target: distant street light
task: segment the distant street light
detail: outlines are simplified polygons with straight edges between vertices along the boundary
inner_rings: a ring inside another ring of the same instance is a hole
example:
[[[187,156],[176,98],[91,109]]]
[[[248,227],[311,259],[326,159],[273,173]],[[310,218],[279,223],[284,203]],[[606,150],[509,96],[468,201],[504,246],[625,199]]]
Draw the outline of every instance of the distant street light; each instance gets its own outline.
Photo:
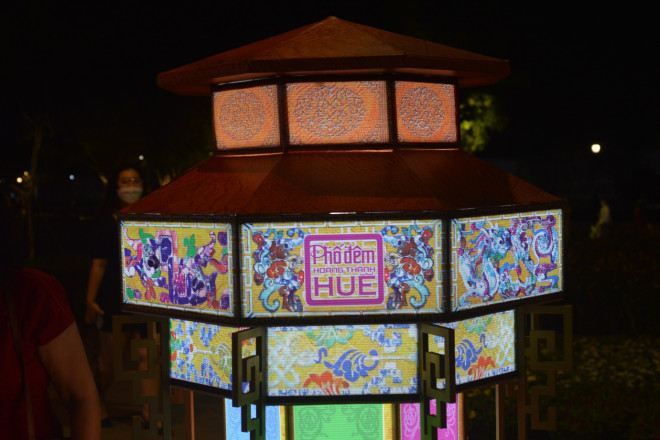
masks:
[[[139,160],[142,161],[144,160],[144,155],[140,154],[138,157]]]
[[[600,152],[601,148],[600,144],[592,144],[591,149],[592,153],[597,154]]]
[[[69,176],[69,180],[71,181],[75,180],[75,176],[74,174],[70,174]]]

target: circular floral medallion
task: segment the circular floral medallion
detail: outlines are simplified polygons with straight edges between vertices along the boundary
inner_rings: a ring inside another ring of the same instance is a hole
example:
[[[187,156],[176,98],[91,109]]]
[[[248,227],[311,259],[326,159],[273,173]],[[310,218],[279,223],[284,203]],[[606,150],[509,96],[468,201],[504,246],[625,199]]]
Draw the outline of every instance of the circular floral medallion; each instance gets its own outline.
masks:
[[[219,121],[222,128],[230,137],[236,141],[246,141],[250,139],[262,129],[265,118],[265,111],[262,103],[254,93],[241,91],[227,98],[220,108],[219,115]]]
[[[316,89],[310,89],[297,100],[294,114],[298,123],[303,128],[317,136],[334,137],[345,135],[361,125],[367,112],[363,101],[358,94],[349,88],[333,86],[327,86]]]
[[[442,102],[440,98],[435,92],[424,87],[418,87],[407,91],[401,100],[399,110],[400,115],[404,125],[411,132],[416,135],[422,137],[427,137],[431,136],[441,127],[444,117],[444,111]]]

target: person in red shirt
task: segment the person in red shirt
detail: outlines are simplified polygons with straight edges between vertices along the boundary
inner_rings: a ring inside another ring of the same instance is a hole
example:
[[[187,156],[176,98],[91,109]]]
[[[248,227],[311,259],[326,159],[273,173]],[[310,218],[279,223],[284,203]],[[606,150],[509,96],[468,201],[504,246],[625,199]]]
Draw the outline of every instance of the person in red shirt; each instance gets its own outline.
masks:
[[[100,404],[95,384],[77,328],[63,288],[54,277],[34,269],[20,268],[15,239],[16,235],[10,232],[9,217],[4,200],[0,200],[0,385],[3,394],[0,400],[0,439],[28,439],[28,406],[26,400],[24,380],[27,380],[35,439],[54,438],[61,435],[61,426],[51,410],[47,387],[52,382],[69,414],[72,440],[100,440]],[[22,369],[14,339],[15,330],[20,336],[24,367]],[[11,325],[9,305],[13,308],[17,328]]]

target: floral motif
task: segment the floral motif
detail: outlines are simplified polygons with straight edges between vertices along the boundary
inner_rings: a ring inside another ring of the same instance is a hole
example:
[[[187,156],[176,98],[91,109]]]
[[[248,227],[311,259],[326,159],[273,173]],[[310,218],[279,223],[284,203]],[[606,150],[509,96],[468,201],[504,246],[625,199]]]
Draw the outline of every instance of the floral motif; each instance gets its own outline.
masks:
[[[433,259],[434,249],[429,245],[429,241],[433,235],[432,229],[428,227],[421,228],[415,224],[409,228],[403,228],[398,236],[399,228],[394,226],[388,226],[382,229],[381,233],[384,241],[394,247],[396,251],[389,254],[386,259],[385,279],[388,285],[393,291],[388,299],[387,308],[391,310],[405,307],[409,301],[412,307],[419,309],[425,305],[430,292],[425,283],[434,279]],[[420,294],[420,300],[412,296],[408,301],[406,297],[412,289]]]
[[[222,128],[230,137],[236,141],[245,141],[250,139],[256,135],[263,127],[265,119],[265,111],[262,103],[254,93],[250,92],[241,91],[228,98],[220,108],[219,115],[219,120]]]
[[[362,124],[367,113],[364,102],[357,93],[349,88],[333,85],[310,90],[297,100],[294,114],[300,126],[318,136],[329,137],[343,136],[357,128]]]
[[[473,376],[475,380],[482,379],[485,375],[485,373],[488,368],[495,368],[496,366],[494,362],[490,356],[486,357],[480,356],[476,364],[472,365],[469,369],[468,374]]]
[[[444,111],[442,101],[438,95],[433,91],[425,87],[417,87],[406,92],[400,101],[399,111],[402,121],[406,128],[416,135],[422,137],[430,137],[440,128],[444,119]]]
[[[302,244],[305,234],[300,228],[290,228],[287,232],[288,238],[284,237],[284,232],[270,229],[265,232],[255,231],[251,237],[258,247],[253,254],[254,263],[254,281],[257,286],[265,286],[259,297],[265,309],[271,312],[277,311],[281,304],[287,311],[299,312],[303,310],[302,302],[296,293],[304,281],[304,273],[300,256],[290,252]],[[281,303],[277,298],[270,303],[270,297],[275,291],[283,298]]]
[[[324,395],[339,395],[342,389],[348,388],[348,382],[339,377],[336,379],[330,371],[326,370],[320,375],[313,373],[311,373],[302,386],[307,387],[314,382],[322,391]]]

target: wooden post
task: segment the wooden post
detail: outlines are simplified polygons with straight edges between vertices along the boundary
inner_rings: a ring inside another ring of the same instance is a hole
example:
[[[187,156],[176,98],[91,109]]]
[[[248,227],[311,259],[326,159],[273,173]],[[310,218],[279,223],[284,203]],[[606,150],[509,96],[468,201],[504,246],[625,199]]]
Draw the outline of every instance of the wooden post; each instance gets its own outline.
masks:
[[[185,436],[186,440],[195,440],[195,418],[194,399],[194,395],[193,391],[187,390],[184,393],[184,411],[185,415],[184,420],[185,432]]]

